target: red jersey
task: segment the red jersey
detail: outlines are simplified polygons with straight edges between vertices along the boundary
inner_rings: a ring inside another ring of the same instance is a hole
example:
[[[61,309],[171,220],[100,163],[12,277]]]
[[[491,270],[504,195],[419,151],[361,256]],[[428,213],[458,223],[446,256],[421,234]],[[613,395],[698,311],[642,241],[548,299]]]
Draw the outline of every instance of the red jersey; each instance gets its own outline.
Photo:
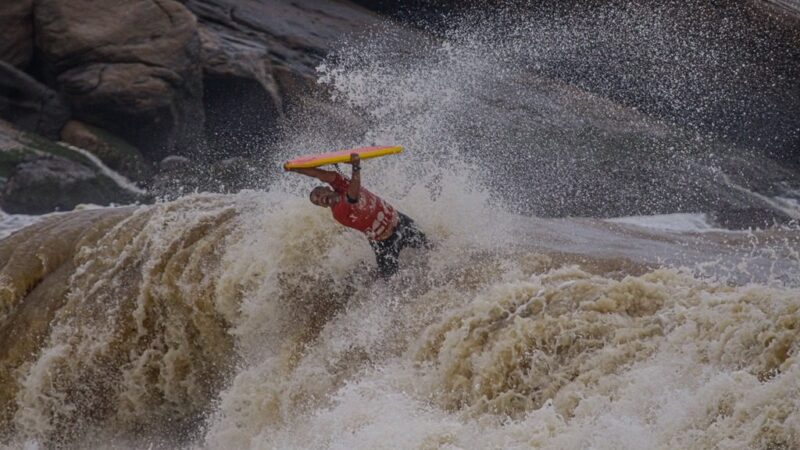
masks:
[[[359,201],[351,204],[347,199],[346,193],[350,181],[337,174],[336,179],[330,183],[333,188],[340,196],[340,200],[332,208],[332,214],[337,221],[346,226],[364,232],[368,239],[379,241],[390,237],[399,220],[399,214],[390,204],[362,187],[359,192]]]

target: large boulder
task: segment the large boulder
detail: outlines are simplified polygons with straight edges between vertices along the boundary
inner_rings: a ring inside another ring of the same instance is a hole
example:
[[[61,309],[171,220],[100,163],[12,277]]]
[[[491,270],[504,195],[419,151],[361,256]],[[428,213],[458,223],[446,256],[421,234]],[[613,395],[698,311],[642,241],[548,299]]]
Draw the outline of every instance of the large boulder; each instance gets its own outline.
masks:
[[[57,139],[61,129],[70,117],[70,110],[60,95],[10,64],[0,61],[0,117],[27,131],[33,132],[52,139]]]
[[[123,140],[104,130],[75,120],[70,120],[63,128],[61,132],[61,140],[74,146],[85,149],[95,155],[108,167],[134,181],[145,181],[154,173],[151,165],[143,156],[140,151]]]
[[[234,53],[249,52],[251,48],[268,49],[269,53],[262,53],[262,58],[269,58],[272,66],[288,67],[292,72],[313,77],[315,68],[336,43],[351,34],[365,31],[375,27],[385,21],[380,16],[348,1],[338,0],[324,2],[305,0],[289,2],[278,0],[189,0],[186,5],[212,33],[220,34],[225,42],[224,51]],[[209,61],[208,68],[220,65]]]
[[[206,164],[197,164],[186,158],[172,155],[166,158],[159,164],[159,173],[154,176],[148,185],[148,191],[151,196],[164,199],[174,199],[189,192],[209,192],[232,193],[247,189],[257,189],[264,186],[265,176],[269,169],[262,160],[255,158],[233,157]]]
[[[768,6],[775,8],[775,10],[787,15],[796,20],[800,20],[800,0],[758,0],[762,3]]]
[[[39,214],[55,211],[71,210],[80,203],[107,205],[116,202],[127,203],[135,200],[135,195],[123,189],[112,180],[88,167],[62,157],[48,155],[35,158],[18,166],[5,182],[0,199],[0,208],[9,213],[16,214]]]
[[[324,2],[305,0],[290,2],[274,0],[190,0],[185,4],[198,17],[202,48],[202,61],[204,73],[204,99],[206,120],[206,136],[210,144],[213,159],[235,156],[255,156],[263,150],[273,136],[276,122],[284,116],[292,105],[291,100],[299,92],[306,94],[317,88],[315,69],[338,42],[352,34],[376,28],[385,20],[378,15],[350,2],[339,0]]]
[[[2,184],[9,175],[15,170],[16,166],[40,156],[49,154],[73,158],[79,163],[86,164],[91,163],[86,158],[64,147],[36,134],[25,132],[5,121],[0,119],[0,189],[2,189]]]
[[[33,5],[33,0],[7,0],[0,3],[0,30],[2,30],[2,39],[0,39],[0,59],[20,68],[24,68],[29,65],[33,54],[33,19],[32,15]]]
[[[281,95],[274,76],[268,47],[255,41],[244,33],[216,25],[200,25],[200,34],[203,45],[205,125],[205,135],[211,150],[207,157],[213,159],[256,151],[273,132],[275,124],[284,114]]]
[[[106,205],[112,203],[125,203],[150,200],[147,194],[101,164],[86,151],[51,141],[38,135],[20,130],[0,119],[0,208],[9,213],[39,214],[56,210],[68,210],[81,203],[88,203]]]
[[[34,13],[37,46],[40,51],[45,79],[58,85],[67,97],[77,118],[110,130],[155,157],[174,152],[190,152],[197,147],[203,121],[201,68],[198,64],[200,48],[195,17],[179,2],[172,0],[42,0],[36,2]]]

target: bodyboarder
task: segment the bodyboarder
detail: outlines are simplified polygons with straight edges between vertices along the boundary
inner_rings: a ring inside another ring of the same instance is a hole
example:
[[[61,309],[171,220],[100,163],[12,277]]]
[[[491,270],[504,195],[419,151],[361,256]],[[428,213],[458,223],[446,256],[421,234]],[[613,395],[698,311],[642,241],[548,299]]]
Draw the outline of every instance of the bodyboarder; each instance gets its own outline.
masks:
[[[417,227],[412,219],[398,211],[387,202],[361,186],[360,169],[360,156],[356,153],[350,154],[351,176],[349,180],[337,172],[313,168],[291,168],[286,170],[295,172],[318,179],[331,185],[315,187],[310,193],[310,201],[317,206],[330,208],[334,218],[343,225],[355,229],[364,233],[375,253],[379,271],[383,277],[389,277],[397,272],[399,265],[398,259],[400,251],[406,247],[417,248],[430,248],[430,244],[425,234]]]

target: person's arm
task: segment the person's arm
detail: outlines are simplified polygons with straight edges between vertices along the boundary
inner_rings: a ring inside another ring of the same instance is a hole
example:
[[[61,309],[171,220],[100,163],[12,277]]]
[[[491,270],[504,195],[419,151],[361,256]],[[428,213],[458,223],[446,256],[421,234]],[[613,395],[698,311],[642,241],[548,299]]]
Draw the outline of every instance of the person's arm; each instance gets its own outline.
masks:
[[[361,182],[360,177],[360,156],[356,153],[352,153],[350,156],[350,163],[352,167],[351,175],[351,179],[346,192],[348,202],[353,203],[357,203],[360,196],[360,186]]]
[[[314,168],[297,168],[295,169],[286,169],[284,170],[295,172],[318,179],[329,184],[335,181],[338,174],[336,172],[330,171]]]

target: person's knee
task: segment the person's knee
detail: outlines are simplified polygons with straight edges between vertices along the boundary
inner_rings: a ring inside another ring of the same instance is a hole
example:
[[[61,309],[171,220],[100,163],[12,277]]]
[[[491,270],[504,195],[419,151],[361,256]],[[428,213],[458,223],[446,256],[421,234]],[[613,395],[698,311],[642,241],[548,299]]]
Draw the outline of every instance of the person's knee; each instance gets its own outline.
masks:
[[[423,248],[426,250],[431,250],[434,248],[434,244],[433,241],[429,240],[426,236],[423,240],[422,247]]]
[[[431,242],[427,237],[425,233],[417,229],[416,229],[413,234],[409,240],[410,246],[413,248],[421,248],[428,249],[432,248]]]

